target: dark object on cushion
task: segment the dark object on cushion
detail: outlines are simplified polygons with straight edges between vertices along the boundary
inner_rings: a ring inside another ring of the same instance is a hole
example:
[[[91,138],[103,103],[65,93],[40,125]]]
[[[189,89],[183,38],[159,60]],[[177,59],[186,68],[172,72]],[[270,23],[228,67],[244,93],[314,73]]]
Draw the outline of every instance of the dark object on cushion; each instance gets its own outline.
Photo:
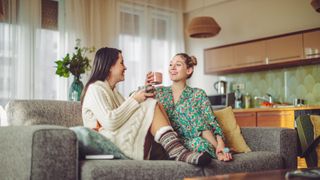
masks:
[[[87,155],[91,155],[108,154],[113,154],[115,159],[130,159],[122,153],[121,150],[108,139],[99,133],[95,131],[85,127],[79,126],[76,127],[71,127],[70,129],[76,133],[78,141],[79,141],[79,155],[80,159],[84,159],[86,154]]]
[[[316,148],[320,141],[320,136],[314,139],[314,128],[309,115],[304,115],[300,116],[296,119],[298,136],[299,138],[301,148],[301,152],[300,156],[305,158],[308,167],[317,167],[317,157]]]
[[[152,148],[150,154],[150,160],[169,160],[169,156],[168,155],[164,149],[161,145],[157,143],[153,140],[152,143]]]

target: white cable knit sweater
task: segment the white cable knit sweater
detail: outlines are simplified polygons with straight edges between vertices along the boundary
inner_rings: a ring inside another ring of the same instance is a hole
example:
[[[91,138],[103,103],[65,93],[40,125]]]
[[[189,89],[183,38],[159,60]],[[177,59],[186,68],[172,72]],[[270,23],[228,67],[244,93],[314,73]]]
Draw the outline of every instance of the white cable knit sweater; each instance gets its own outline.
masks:
[[[144,102],[140,104],[133,98],[131,97],[125,100],[121,94],[116,89],[112,90],[109,85],[101,81],[97,81],[88,87],[82,106],[82,114],[84,126],[90,128],[95,128],[98,120],[102,126],[99,130],[99,132],[109,139],[122,150],[122,152],[132,159],[143,160],[144,154],[144,147],[145,139],[151,124],[153,118],[156,100],[152,99],[148,99]]]

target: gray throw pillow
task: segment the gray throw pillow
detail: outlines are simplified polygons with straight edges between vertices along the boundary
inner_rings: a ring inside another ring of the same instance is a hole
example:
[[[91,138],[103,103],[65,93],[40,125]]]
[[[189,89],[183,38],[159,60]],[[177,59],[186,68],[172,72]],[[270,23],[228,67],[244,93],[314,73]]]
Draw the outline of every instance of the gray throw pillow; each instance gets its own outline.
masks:
[[[99,133],[95,131],[85,127],[81,126],[76,126],[78,127],[70,127],[70,129],[76,133],[79,144],[79,153],[80,159],[84,159],[86,155],[110,154],[114,155],[115,160],[116,159],[130,159],[122,153],[120,149],[113,143],[108,139]]]

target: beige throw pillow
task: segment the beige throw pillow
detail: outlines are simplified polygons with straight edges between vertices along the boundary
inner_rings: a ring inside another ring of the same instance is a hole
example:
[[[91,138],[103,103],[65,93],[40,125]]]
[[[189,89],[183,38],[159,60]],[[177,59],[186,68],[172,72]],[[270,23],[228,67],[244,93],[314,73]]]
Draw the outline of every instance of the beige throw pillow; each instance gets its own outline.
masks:
[[[319,135],[320,137],[320,116],[318,115],[310,115],[310,119],[313,125],[314,133],[314,138],[318,137]],[[318,167],[320,167],[320,145],[318,145],[316,149],[318,160]]]
[[[231,107],[229,105],[229,107],[219,110],[214,111],[214,115],[216,116],[221,128],[222,128],[226,141],[226,146],[227,146],[236,152],[250,152],[251,150],[246,143],[241,133],[240,128],[236,121],[234,114]]]

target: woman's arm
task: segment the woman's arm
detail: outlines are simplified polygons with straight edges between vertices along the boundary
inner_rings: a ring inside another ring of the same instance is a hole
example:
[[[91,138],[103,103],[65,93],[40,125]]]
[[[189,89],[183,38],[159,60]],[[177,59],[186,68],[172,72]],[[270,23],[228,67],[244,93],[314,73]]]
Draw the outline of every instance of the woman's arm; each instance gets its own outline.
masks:
[[[209,143],[213,145],[215,149],[217,147],[218,143],[212,132],[209,130],[205,130],[203,131],[202,132],[202,137],[206,139]]]
[[[211,108],[211,104],[206,94],[203,90],[200,90],[200,101],[198,101],[198,105],[201,109],[202,115],[201,115],[203,119],[207,124],[210,128],[210,129],[202,131],[202,137],[208,140],[210,144],[211,144],[215,147],[217,156],[219,160],[222,160],[227,161],[231,159],[232,159],[232,157],[230,153],[224,153],[225,144],[223,138],[223,134],[222,130],[213,113]]]
[[[136,110],[140,107],[138,102],[132,97],[130,97],[126,100],[118,107],[114,109],[112,109],[112,102],[115,103],[113,99],[110,97],[111,95],[106,93],[101,87],[91,85],[88,89],[86,95],[85,99],[88,103],[85,105],[91,109],[101,125],[105,128],[110,130],[112,131],[116,130],[122,126],[132,115]]]

